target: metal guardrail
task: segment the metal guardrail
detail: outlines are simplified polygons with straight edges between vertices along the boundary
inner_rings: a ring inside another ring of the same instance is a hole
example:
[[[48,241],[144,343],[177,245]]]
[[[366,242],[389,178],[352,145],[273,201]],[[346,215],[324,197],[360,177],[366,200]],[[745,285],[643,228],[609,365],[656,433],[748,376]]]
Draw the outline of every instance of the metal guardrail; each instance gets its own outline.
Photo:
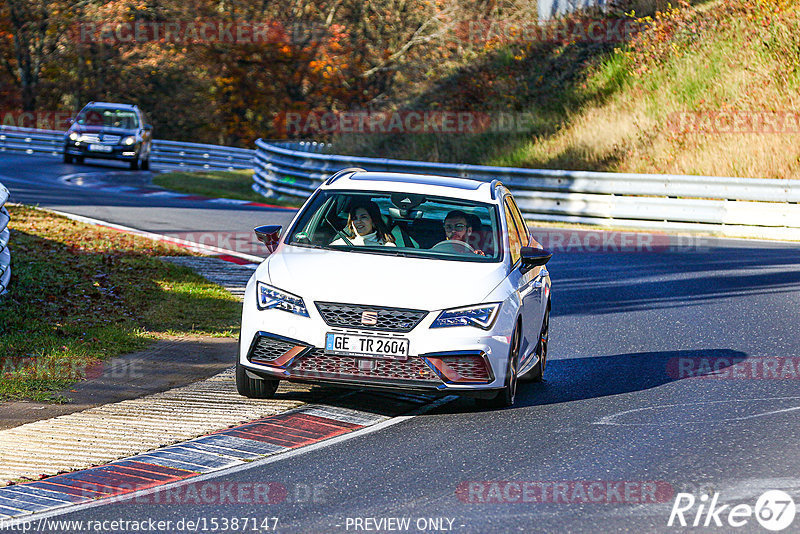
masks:
[[[321,154],[318,145],[287,146],[283,143],[273,143],[257,140],[253,189],[268,197],[279,195],[306,198],[331,173],[345,167],[361,167],[371,171],[421,173],[472,178],[485,181],[499,179],[512,190],[527,220],[561,222],[657,230],[699,232],[773,239],[800,239],[800,180],[760,179],[673,175],[658,175],[546,170],[451,164]],[[306,146],[314,150],[302,150]]]
[[[155,139],[153,143],[150,162],[179,167],[194,167],[224,170],[247,169],[253,168],[254,150],[214,145],[160,140]],[[64,140],[64,131],[46,130],[0,126],[0,154],[5,151],[62,157]]]
[[[7,201],[9,196],[9,192],[6,187],[0,184],[0,294],[4,294],[7,290],[11,276],[11,257],[8,245],[10,237],[10,233],[7,226],[10,219],[8,212],[4,205]]]

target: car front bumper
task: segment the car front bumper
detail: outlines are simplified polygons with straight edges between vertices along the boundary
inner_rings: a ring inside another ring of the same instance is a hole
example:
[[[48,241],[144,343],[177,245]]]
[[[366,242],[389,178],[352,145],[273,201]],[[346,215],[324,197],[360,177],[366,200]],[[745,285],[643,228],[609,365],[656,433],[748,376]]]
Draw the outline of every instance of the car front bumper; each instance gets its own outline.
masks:
[[[132,145],[103,145],[111,148],[109,152],[90,150],[88,144],[82,142],[80,143],[69,142],[64,149],[65,153],[71,156],[76,157],[119,160],[124,161],[133,161],[138,157],[140,148],[138,144]]]
[[[510,339],[516,315],[513,310],[501,310],[491,329],[487,330],[471,327],[429,328],[439,311],[431,312],[411,331],[403,333],[339,328],[328,325],[313,305],[308,308],[309,318],[275,309],[258,311],[253,300],[246,295],[240,342],[239,361],[252,375],[264,378],[277,378],[285,380],[359,386],[374,388],[483,396],[490,396],[505,385]],[[325,349],[326,334],[331,332],[401,337],[409,340],[409,354],[403,359],[329,354]]]

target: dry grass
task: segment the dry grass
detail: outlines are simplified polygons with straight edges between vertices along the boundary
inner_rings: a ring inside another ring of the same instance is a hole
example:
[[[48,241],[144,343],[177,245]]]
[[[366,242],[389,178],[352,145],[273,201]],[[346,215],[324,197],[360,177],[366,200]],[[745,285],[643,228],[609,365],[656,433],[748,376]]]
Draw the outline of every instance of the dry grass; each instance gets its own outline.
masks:
[[[80,223],[45,211],[23,206],[9,207],[11,218],[12,281],[0,307],[0,399],[64,400],[52,398],[52,393],[91,374],[100,361],[121,354],[138,350],[157,339],[200,334],[223,336],[235,335],[242,305],[231,294],[188,269],[161,261],[157,256],[187,254],[185,249],[105,228]]]
[[[675,115],[730,112],[753,116],[766,112],[800,112],[800,0],[719,0],[671,10],[657,0],[642,0],[634,8],[638,14],[667,10],[648,20],[652,28],[624,46],[601,50],[571,44],[557,49],[536,47],[514,53],[525,58],[520,62],[486,61],[457,81],[462,84],[487,72],[494,85],[501,88],[481,102],[468,101],[469,108],[528,110],[552,122],[534,127],[527,135],[438,139],[409,136],[392,140],[354,140],[345,145],[352,152],[391,157],[536,168],[580,169],[625,172],[668,173],[777,178],[800,178],[800,127],[780,133],[749,132],[721,133],[675,127]],[[439,105],[459,96],[443,83]],[[524,97],[526,102],[511,101],[509,95]]]

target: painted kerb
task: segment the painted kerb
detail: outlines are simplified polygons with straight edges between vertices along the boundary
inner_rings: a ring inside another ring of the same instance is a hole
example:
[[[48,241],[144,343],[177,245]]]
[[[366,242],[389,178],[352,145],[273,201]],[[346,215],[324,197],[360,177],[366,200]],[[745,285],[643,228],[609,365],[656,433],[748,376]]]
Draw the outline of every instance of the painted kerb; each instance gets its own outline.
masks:
[[[229,170],[254,168],[252,162],[254,155],[254,150],[215,145],[159,140],[154,140],[150,162],[179,167],[194,167]],[[64,132],[56,130],[46,130],[0,126],[0,152],[16,152],[34,155],[63,156]]]
[[[11,261],[10,251],[8,247],[8,243],[10,238],[10,233],[7,226],[10,219],[8,212],[5,206],[9,196],[9,192],[7,188],[0,183],[0,295],[6,292],[10,281],[11,273],[11,269],[10,265]]]
[[[800,180],[789,180],[673,175],[636,174],[527,169],[355,157],[319,153],[324,145],[272,143],[257,139],[253,189],[268,197],[279,195],[307,198],[332,172],[347,167],[361,167],[370,171],[421,173],[466,177],[486,181],[499,179],[513,192],[526,218],[532,221],[562,222],[668,231],[697,232],[771,239],[800,239]]]

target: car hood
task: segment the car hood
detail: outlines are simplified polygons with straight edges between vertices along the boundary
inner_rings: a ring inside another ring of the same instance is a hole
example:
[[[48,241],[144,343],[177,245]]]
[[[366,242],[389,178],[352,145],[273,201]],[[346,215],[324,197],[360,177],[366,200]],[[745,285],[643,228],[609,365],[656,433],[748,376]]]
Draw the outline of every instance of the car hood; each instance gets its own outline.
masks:
[[[136,130],[99,126],[76,126],[72,131],[80,133],[91,133],[95,134],[100,133],[124,136],[136,135]]]
[[[304,298],[308,306],[313,301],[322,301],[434,310],[480,303],[506,276],[504,263],[485,263],[409,258],[388,255],[311,249],[286,246],[263,263],[257,274],[258,279]]]

